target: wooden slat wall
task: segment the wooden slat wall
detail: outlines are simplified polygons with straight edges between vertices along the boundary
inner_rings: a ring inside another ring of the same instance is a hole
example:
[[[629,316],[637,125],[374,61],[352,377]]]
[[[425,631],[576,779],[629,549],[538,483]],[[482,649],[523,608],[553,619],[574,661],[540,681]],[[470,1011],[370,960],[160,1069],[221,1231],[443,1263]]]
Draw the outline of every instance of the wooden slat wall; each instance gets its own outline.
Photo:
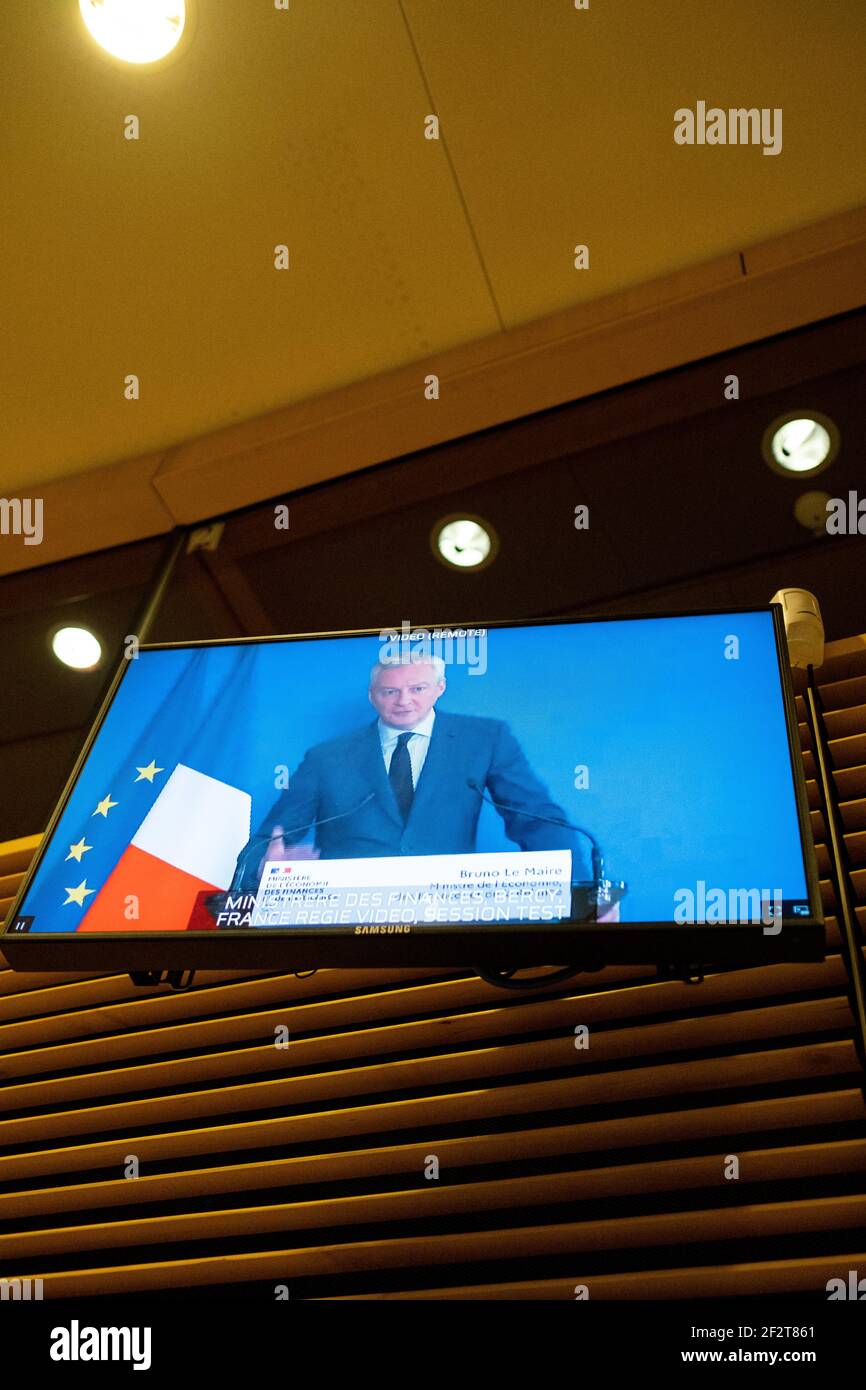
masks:
[[[137,991],[125,976],[0,974],[0,1277],[42,1277],[45,1297],[151,1293],[168,1298],[193,1291],[272,1301],[280,1284],[296,1299],[573,1299],[580,1283],[597,1299],[794,1295],[825,1297],[826,1280],[866,1266],[866,1107],[855,1050],[811,751],[804,721],[800,730],[828,924],[829,957],[822,965],[783,965],[714,975],[698,986],[656,980],[648,967],[611,968],[540,995],[510,997],[461,972],[328,970],[311,976],[201,973],[188,994]],[[832,646],[820,674],[861,926],[866,925],[866,639]],[[39,836],[0,846],[0,910],[6,910]],[[574,1047],[577,1024],[589,1026],[589,1049]],[[288,1049],[273,1046],[279,1024],[291,1030]],[[134,1156],[140,1176],[126,1177]]]

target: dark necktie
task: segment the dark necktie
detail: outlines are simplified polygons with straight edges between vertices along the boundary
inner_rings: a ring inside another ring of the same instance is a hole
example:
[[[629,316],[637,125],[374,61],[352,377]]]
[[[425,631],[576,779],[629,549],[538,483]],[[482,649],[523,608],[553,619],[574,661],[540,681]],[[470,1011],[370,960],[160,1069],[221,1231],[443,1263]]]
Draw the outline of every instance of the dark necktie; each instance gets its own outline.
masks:
[[[408,819],[414,795],[411,762],[408,747],[408,741],[412,737],[412,733],[403,733],[399,736],[391,758],[389,769],[389,780],[404,824]]]

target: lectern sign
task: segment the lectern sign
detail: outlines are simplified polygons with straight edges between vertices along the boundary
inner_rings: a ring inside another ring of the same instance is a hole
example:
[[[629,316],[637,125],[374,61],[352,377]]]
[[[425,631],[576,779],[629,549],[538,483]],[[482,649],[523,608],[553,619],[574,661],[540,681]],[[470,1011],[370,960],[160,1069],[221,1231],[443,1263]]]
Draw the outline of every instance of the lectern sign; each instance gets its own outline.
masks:
[[[571,911],[571,856],[569,851],[481,853],[470,857],[451,855],[266,864],[253,903],[250,926],[276,926],[356,924],[359,928],[385,924],[462,923],[562,921]]]

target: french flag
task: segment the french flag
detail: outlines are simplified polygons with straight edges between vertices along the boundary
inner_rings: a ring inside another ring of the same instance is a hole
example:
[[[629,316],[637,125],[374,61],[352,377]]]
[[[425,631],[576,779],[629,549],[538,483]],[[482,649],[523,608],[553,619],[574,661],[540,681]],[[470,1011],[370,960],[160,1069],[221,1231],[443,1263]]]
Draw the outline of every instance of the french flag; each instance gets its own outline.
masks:
[[[232,880],[238,855],[250,837],[251,798],[249,793],[178,763],[78,927],[79,932],[181,931],[187,929],[198,893],[227,890]]]

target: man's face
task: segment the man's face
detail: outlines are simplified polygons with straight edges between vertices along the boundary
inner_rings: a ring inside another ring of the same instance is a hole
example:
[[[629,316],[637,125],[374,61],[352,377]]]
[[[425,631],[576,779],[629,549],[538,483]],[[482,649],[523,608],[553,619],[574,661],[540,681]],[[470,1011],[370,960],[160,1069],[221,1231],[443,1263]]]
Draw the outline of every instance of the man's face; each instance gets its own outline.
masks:
[[[445,689],[445,680],[439,681],[434,666],[419,662],[404,666],[387,666],[377,672],[376,680],[369,690],[369,698],[384,723],[402,729],[411,729],[421,722]]]

